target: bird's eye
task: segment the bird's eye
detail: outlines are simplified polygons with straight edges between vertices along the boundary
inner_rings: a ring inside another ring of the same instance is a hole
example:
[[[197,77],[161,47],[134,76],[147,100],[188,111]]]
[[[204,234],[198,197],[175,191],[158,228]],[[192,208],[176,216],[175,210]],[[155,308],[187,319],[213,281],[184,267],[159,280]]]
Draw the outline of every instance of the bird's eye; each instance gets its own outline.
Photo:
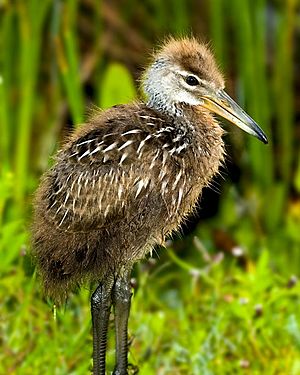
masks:
[[[191,86],[195,86],[199,84],[199,81],[193,76],[187,76],[185,80],[187,84]]]

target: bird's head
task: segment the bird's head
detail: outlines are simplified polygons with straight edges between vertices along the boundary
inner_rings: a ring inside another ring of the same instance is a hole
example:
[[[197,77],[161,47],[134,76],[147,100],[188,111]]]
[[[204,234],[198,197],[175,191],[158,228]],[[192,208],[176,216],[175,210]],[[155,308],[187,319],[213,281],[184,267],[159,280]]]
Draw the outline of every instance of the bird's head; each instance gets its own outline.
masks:
[[[195,38],[185,38],[179,40],[169,39],[155,55],[152,63],[146,71],[143,78],[143,88],[148,98],[150,105],[159,109],[172,111],[172,108],[177,108],[177,104],[182,104],[202,107],[212,112],[221,116],[242,129],[248,133],[253,135],[265,143],[267,143],[267,137],[253,119],[247,114],[243,110],[224,90],[224,80],[219,70],[212,54],[207,46],[199,43]]]

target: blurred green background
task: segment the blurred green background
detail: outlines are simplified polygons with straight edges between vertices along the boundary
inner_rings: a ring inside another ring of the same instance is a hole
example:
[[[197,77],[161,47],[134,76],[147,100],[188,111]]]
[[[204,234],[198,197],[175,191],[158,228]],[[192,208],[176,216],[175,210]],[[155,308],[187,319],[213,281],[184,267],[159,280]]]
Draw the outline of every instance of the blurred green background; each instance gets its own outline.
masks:
[[[155,257],[137,266],[134,273],[135,285],[130,324],[130,374],[137,365],[141,375],[163,374],[271,374],[300,375],[300,289],[298,281],[300,262],[300,9],[299,0],[164,0],[124,1],[60,0],[0,0],[0,308],[0,374],[88,374],[91,369],[92,342],[89,309],[90,286],[86,286],[59,308],[44,298],[29,254],[31,203],[40,175],[51,165],[51,158],[59,144],[74,126],[84,122],[88,107],[93,104],[105,108],[117,103],[128,102],[138,95],[138,79],[154,47],[166,36],[194,35],[210,44],[226,77],[228,91],[262,127],[268,135],[270,143],[266,146],[225,123],[228,162],[222,173],[225,179],[215,179],[212,189],[205,190],[198,215],[185,225],[181,236],[168,242],[168,249],[157,249]],[[111,370],[114,360],[113,337],[109,339],[108,365]]]

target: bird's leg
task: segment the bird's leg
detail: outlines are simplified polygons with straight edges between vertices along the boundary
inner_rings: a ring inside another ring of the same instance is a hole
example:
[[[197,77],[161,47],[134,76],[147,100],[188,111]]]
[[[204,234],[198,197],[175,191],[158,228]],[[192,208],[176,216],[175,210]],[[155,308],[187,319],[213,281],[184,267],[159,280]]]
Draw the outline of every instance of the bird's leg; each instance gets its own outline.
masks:
[[[112,276],[103,280],[92,295],[91,300],[91,312],[92,316],[93,336],[93,375],[105,375],[106,359],[107,335],[109,320],[109,318],[112,301],[111,295],[114,282],[114,277]]]
[[[131,290],[130,280],[131,270],[126,270],[126,272],[119,276],[116,280],[113,291],[113,300],[115,315],[116,346],[116,364],[114,370],[113,375],[127,375],[128,355],[128,321],[130,308],[131,296],[132,295]]]

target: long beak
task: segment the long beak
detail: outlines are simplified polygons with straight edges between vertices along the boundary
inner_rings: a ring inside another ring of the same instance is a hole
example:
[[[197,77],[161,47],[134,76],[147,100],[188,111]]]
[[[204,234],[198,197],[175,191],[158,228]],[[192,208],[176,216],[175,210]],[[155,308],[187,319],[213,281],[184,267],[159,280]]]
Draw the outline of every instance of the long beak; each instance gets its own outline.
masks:
[[[223,90],[218,91],[208,95],[204,95],[200,98],[203,100],[202,106],[217,114],[221,116],[245,131],[246,132],[254,136],[267,145],[268,140],[265,134],[255,121]]]

